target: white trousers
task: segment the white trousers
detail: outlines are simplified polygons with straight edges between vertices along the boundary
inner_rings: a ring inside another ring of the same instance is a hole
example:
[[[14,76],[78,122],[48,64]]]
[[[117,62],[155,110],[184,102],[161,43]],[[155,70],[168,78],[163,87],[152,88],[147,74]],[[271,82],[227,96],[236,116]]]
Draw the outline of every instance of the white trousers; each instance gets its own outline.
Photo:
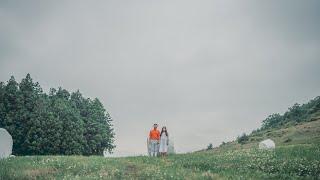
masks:
[[[150,140],[150,144],[149,142],[150,148],[150,152],[151,156],[156,157],[157,156],[159,151],[159,147],[158,140]]]

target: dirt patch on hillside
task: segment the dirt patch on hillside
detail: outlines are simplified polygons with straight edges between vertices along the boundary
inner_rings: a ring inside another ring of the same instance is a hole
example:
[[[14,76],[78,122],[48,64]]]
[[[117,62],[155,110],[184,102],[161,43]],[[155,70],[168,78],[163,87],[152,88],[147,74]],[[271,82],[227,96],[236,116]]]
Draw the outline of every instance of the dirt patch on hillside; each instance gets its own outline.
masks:
[[[34,179],[40,176],[41,177],[45,176],[46,175],[54,174],[56,171],[56,169],[50,168],[40,168],[38,169],[34,169],[26,170],[25,173],[27,176],[33,179]]]
[[[125,168],[125,173],[124,173],[126,176],[137,177],[137,175],[138,167],[136,165],[132,164],[128,164]]]

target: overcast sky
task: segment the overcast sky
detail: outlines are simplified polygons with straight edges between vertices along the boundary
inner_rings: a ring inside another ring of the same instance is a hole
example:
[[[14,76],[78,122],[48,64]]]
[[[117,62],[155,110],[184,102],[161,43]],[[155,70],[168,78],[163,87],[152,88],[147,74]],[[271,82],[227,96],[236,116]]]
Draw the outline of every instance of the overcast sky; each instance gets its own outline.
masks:
[[[174,139],[177,152],[187,152],[204,148],[211,142],[215,147],[223,141],[233,140],[237,135],[260,127],[262,120],[272,113],[283,113],[290,106],[297,102],[304,103],[320,94],[320,1],[316,0],[234,1],[203,1],[199,0],[191,1],[158,0],[132,1],[8,1],[0,0],[0,81],[7,81],[13,74],[19,82],[28,72],[46,91],[51,87],[62,87],[72,91],[79,89],[86,97],[99,98],[112,116],[116,135],[116,154],[129,155],[146,153],[146,139],[153,122],[168,126],[169,135]]]

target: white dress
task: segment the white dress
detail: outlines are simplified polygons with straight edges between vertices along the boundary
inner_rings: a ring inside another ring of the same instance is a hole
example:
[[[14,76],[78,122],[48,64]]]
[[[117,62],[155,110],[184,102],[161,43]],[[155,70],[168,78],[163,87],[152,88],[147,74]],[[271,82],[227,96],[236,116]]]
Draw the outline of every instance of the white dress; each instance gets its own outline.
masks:
[[[167,137],[165,133],[164,132],[160,138],[160,143],[159,152],[162,153],[166,153],[168,150],[168,135]]]

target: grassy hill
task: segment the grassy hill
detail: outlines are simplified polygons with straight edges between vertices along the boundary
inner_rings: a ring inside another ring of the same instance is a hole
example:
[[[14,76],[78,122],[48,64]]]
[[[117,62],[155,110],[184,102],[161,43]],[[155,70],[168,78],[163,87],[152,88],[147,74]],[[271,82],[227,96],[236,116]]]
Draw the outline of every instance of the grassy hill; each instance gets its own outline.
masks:
[[[247,136],[248,139],[242,143],[238,143],[237,140],[223,144],[218,147],[212,150],[229,150],[238,149],[257,148],[260,141],[270,138],[275,142],[276,146],[282,146],[295,145],[302,144],[300,145],[316,144],[320,144],[320,116],[309,122],[302,122],[295,124],[286,124],[285,126],[281,127],[268,129],[255,132]]]
[[[10,180],[11,179],[320,179],[320,98],[316,98],[312,103],[299,106],[296,105],[283,115],[273,115],[268,117],[261,128],[252,132],[251,134],[243,136],[232,142],[224,143],[218,147],[211,150],[204,150],[192,153],[172,155],[166,158],[152,158],[143,156],[118,158],[106,158],[99,156],[33,156],[15,157],[3,160],[0,160],[0,179]],[[258,142],[268,138],[274,140],[276,144],[276,149],[272,151],[258,149]]]
[[[307,103],[300,105],[296,103],[286,111],[283,115],[276,113],[269,116],[263,121],[262,127],[256,130],[252,131],[252,133],[248,135],[244,134],[240,136],[235,140],[227,143],[223,143],[218,147],[213,150],[225,150],[254,148],[258,147],[258,143],[263,140],[267,139],[271,139],[275,142],[276,146],[282,146],[302,144],[320,144],[320,97],[318,96]]]

